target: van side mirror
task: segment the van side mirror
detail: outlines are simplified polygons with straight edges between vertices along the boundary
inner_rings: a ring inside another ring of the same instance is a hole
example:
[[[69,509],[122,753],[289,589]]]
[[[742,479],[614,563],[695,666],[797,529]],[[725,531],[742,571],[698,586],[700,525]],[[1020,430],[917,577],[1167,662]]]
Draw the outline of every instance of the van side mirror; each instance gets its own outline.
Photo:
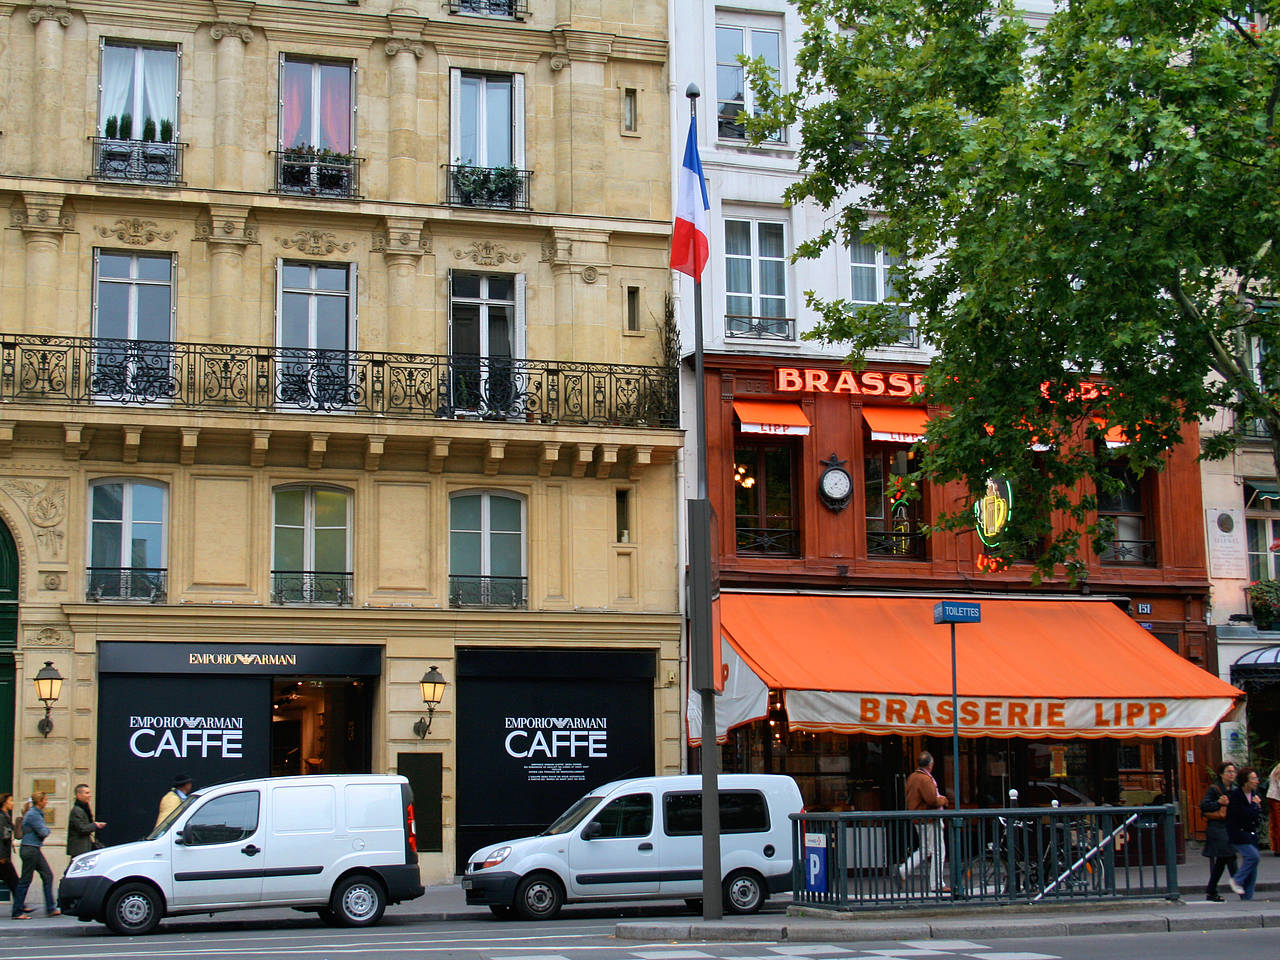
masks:
[[[586,840],[590,840],[598,838],[603,835],[603,829],[601,824],[597,821],[592,821],[586,825],[582,833],[582,838]]]

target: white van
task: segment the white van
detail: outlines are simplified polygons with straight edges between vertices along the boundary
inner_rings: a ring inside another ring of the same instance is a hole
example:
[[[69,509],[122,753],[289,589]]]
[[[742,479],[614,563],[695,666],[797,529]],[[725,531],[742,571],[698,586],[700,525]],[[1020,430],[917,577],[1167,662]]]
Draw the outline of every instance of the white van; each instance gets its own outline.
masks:
[[[595,789],[574,804],[540,835],[487,846],[470,856],[462,882],[468,904],[486,904],[496,916],[546,920],[555,917],[564,903],[626,899],[686,899],[693,907],[702,891],[701,776],[645,777],[613,782]],[[793,864],[790,814],[802,812],[803,802],[795,781],[787,776],[741,774],[719,776],[723,892],[725,908],[734,913],[756,912],[770,894],[790,889]]]
[[[59,888],[59,906],[65,914],[105,923],[114,933],[141,934],[151,931],[163,916],[213,912],[241,908],[289,906],[315,911],[326,923],[362,927],[379,922],[386,905],[420,897],[424,891],[418,868],[410,787],[403,776],[348,775],[344,776],[301,776],[233,782],[194,792],[142,841],[107,847],[74,857]]]

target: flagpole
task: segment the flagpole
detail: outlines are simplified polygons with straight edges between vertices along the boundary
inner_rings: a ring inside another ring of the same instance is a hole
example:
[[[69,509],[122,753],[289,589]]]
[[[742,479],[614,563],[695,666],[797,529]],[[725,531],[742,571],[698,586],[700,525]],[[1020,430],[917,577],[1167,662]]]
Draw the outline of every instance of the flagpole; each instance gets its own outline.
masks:
[[[691,545],[708,553],[706,557],[690,558],[691,575],[704,582],[694,584],[690,596],[706,599],[707,610],[698,616],[691,616],[691,624],[697,627],[697,635],[690,634],[691,643],[699,645],[703,656],[714,663],[713,646],[720,639],[710,635],[712,624],[709,606],[712,594],[710,552],[717,547],[710,542],[710,508],[708,497],[706,418],[703,328],[703,301],[701,275],[699,270],[694,277],[694,366],[695,422],[697,426],[696,463],[696,500],[701,509],[690,509],[690,519],[702,527],[690,539]],[[719,756],[716,720],[716,693],[713,685],[708,684],[699,690],[701,710],[701,746],[703,897],[703,919],[717,920],[723,917],[721,878],[720,815],[718,792]],[[691,82],[685,91],[690,104],[691,129],[696,130],[697,103],[701,90]]]

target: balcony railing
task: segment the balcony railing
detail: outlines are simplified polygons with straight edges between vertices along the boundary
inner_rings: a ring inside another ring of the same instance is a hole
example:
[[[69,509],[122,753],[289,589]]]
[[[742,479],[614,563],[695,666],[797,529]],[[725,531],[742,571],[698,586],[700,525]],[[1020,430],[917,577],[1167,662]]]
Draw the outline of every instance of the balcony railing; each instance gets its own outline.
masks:
[[[517,20],[524,20],[529,15],[529,6],[526,0],[449,0],[450,13],[513,18]]]
[[[93,136],[93,157],[91,179],[153,183],[176,185],[182,184],[183,153],[185,144],[177,142],[165,143],[150,141],[111,139]]]
[[[725,315],[725,338],[747,338],[792,341],[796,339],[795,322],[794,318]]]
[[[353,573],[347,572],[272,570],[271,602],[275,604],[310,604],[340,606],[351,605],[353,592]]]
[[[447,164],[447,204],[456,205],[517,209],[530,209],[530,183],[532,171],[518,169],[514,167],[479,167],[468,164]]]
[[[420,418],[480,417],[553,423],[634,426],[678,426],[678,401],[675,371],[662,367],[501,358],[380,353],[106,339],[0,335],[0,401],[169,406],[173,408],[291,412],[308,411]]]
[[[132,568],[88,567],[86,571],[86,599],[90,601],[119,600],[145,601],[155,603],[164,603],[167,595],[167,568]]]
[[[890,530],[867,530],[867,549],[869,557],[882,558],[920,560],[925,558],[926,536],[921,528],[922,524],[916,521],[898,521],[893,523]]]
[[[1247,439],[1265,440],[1270,441],[1271,433],[1265,421],[1259,418],[1238,419],[1238,427],[1239,435]]]
[[[319,154],[308,151],[286,151],[274,151],[276,166],[276,191],[283,194],[299,195],[335,199],[354,199],[359,197],[358,177],[360,157],[337,154]]]
[[[798,556],[799,552],[799,531],[794,529],[738,526],[736,532],[737,553],[742,554]]]
[[[1101,553],[1099,559],[1104,563],[1154,566],[1156,561],[1155,540],[1113,540]]]
[[[480,607],[522,609],[527,608],[527,577],[515,577],[461,575],[449,575],[449,607]]]

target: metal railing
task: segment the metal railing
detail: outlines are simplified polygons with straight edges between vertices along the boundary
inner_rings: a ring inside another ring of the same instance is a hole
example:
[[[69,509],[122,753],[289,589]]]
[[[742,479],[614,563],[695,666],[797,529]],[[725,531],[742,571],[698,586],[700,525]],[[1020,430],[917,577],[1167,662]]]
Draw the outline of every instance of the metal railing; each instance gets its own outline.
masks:
[[[522,609],[527,608],[527,577],[460,575],[450,575],[449,582],[449,607],[492,607]]]
[[[555,423],[633,426],[678,426],[678,395],[675,371],[662,367],[499,358],[381,353],[107,339],[0,335],[0,401],[170,406],[176,409],[238,409],[285,412],[309,411],[422,418],[481,417]]]
[[[447,179],[447,204],[455,205],[530,210],[530,184],[532,171],[508,167],[479,167],[468,164],[446,165]]]
[[[971,905],[975,903],[1038,903],[1069,900],[1097,900],[1133,897],[1178,899],[1175,805],[1162,806],[1025,808],[924,812],[801,813],[791,815],[794,864],[792,887],[795,904],[843,910],[898,905]]]
[[[787,555],[794,556],[799,554],[799,531],[794,529],[778,528],[766,528],[737,526],[737,551],[741,554]]]
[[[271,603],[276,604],[309,604],[347,606],[351,604],[353,593],[353,572],[341,572],[272,570]]]
[[[794,341],[796,337],[794,318],[733,315],[725,315],[725,337],[730,339],[735,338],[746,338]]]
[[[1155,540],[1111,540],[1109,544],[1101,553],[1099,557],[1101,562],[1110,564],[1155,565],[1156,561]]]
[[[129,181],[178,185],[182,183],[184,143],[113,139],[92,136],[93,152],[91,179]]]
[[[330,155],[286,150],[274,151],[276,174],[275,180],[277,193],[337,199],[355,199],[359,197],[359,165],[362,158],[354,156]]]
[[[916,521],[895,521],[891,530],[867,530],[867,550],[869,556],[908,559],[925,559],[927,537],[921,529],[923,523]]]
[[[164,603],[167,596],[167,568],[134,568],[88,567],[86,571],[86,597],[88,601],[120,600],[143,601],[155,603]]]
[[[530,9],[527,0],[449,0],[449,8],[451,13],[458,14],[471,14],[487,16],[506,17],[522,20],[529,15]]]

